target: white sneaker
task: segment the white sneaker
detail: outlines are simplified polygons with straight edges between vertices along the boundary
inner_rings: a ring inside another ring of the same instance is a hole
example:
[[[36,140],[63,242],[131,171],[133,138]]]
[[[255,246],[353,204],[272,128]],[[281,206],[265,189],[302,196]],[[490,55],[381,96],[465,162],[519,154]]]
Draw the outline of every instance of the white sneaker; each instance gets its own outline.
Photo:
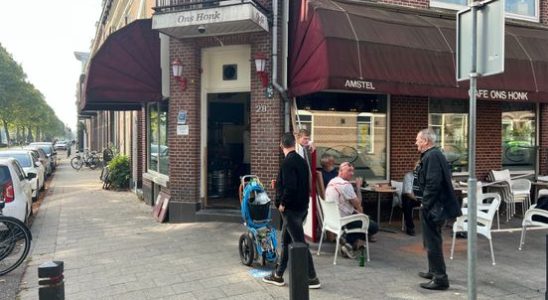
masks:
[[[353,250],[352,247],[346,244],[345,244],[341,246],[341,252],[343,256],[344,257],[352,259],[355,259],[356,257],[356,255]]]

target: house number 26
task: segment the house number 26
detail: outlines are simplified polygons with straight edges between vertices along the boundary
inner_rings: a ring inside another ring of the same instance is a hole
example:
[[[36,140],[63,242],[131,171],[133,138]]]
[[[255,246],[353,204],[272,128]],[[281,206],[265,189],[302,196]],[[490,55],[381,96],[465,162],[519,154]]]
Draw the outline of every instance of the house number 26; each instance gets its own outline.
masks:
[[[256,112],[261,113],[267,112],[267,106],[263,104],[259,104],[257,105],[256,106]]]

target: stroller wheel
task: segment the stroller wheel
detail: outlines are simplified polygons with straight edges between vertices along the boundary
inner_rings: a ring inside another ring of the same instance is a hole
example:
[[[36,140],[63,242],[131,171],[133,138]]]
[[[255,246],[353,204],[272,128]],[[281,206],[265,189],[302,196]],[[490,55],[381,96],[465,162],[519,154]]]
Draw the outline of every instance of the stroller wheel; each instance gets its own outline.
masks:
[[[254,244],[250,236],[246,233],[245,233],[240,236],[239,243],[239,251],[240,257],[242,264],[249,266],[253,263],[253,260],[255,256],[255,251]]]

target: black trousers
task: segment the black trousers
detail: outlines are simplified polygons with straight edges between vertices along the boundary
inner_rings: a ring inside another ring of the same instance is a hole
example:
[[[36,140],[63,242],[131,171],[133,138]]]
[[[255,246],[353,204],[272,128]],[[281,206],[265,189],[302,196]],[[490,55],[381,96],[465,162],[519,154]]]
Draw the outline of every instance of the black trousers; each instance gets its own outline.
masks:
[[[439,222],[432,221],[428,213],[428,211],[423,208],[421,211],[421,222],[423,233],[423,238],[424,246],[427,250],[428,264],[428,271],[434,275],[434,281],[447,281],[446,266],[444,260],[442,244],[442,234],[441,230],[445,221]]]
[[[305,240],[303,227],[303,223],[307,215],[307,211],[299,212],[288,210],[287,209],[282,213],[283,223],[281,235],[282,241],[282,251],[281,251],[276,272],[277,275],[282,277],[287,267],[289,255],[288,248],[290,243],[295,242],[301,242],[307,244]],[[316,278],[316,273],[310,251],[307,252],[308,266],[308,276],[310,280]]]
[[[420,202],[408,197],[407,195],[403,194],[402,197],[402,208],[405,224],[405,228],[408,229],[414,229],[415,227],[413,222],[412,211],[414,207],[416,207],[420,206]]]

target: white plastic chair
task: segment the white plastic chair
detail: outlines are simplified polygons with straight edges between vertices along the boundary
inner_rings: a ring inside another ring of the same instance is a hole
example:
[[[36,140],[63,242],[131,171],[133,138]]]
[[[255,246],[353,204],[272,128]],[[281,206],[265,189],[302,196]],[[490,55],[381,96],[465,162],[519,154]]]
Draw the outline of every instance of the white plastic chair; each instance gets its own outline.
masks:
[[[522,224],[522,230],[521,235],[520,244],[518,248],[521,252],[523,246],[525,242],[526,228],[532,226],[543,227],[548,229],[548,223],[540,222],[541,221],[536,221],[532,220],[533,216],[540,216],[548,218],[548,211],[543,209],[538,209],[537,210],[536,205],[532,205],[530,209],[525,213],[524,218]]]
[[[541,197],[541,196],[548,195],[548,189],[540,189],[538,192],[536,200],[537,199]]]
[[[497,171],[491,170],[491,176],[493,181],[500,181],[507,184],[510,190],[511,199],[504,199],[507,205],[507,222],[515,213],[515,202],[522,202],[522,211],[524,212],[528,209],[531,204],[530,193],[531,185],[531,181],[527,179],[511,179],[510,173],[508,169]]]
[[[500,200],[501,196],[497,193],[486,193],[484,194],[478,194],[477,199],[477,210],[487,212],[489,208],[491,203],[486,200],[494,199],[494,198],[498,197]],[[496,211],[497,217],[497,229],[501,229],[500,228],[499,207],[498,206]],[[464,198],[463,199],[462,207],[465,208],[467,207],[468,197]]]
[[[321,200],[320,202],[324,217],[320,242],[318,248],[317,255],[320,255],[321,248],[323,239],[326,231],[332,232],[337,235],[336,242],[336,246],[333,264],[336,265],[337,256],[340,248],[340,239],[343,234],[358,233],[364,233],[366,238],[365,243],[367,254],[367,261],[370,261],[369,250],[368,230],[369,224],[369,217],[364,214],[355,214],[344,217],[340,217],[338,205],[336,202],[332,201]],[[360,228],[346,229],[343,226],[356,221],[360,221],[362,225]]]
[[[485,212],[478,207],[477,216],[477,233],[486,237],[489,241],[490,248],[491,252],[492,264],[495,265],[495,260],[492,242],[491,231],[492,224],[495,212],[496,212],[501,202],[500,195],[494,193],[490,194],[483,194],[488,195],[494,199],[489,205],[487,212]],[[462,208],[463,215],[457,218],[456,222],[453,225],[453,234],[450,258],[452,261],[453,257],[456,237],[456,232],[468,231],[468,214],[467,216],[468,208]]]

